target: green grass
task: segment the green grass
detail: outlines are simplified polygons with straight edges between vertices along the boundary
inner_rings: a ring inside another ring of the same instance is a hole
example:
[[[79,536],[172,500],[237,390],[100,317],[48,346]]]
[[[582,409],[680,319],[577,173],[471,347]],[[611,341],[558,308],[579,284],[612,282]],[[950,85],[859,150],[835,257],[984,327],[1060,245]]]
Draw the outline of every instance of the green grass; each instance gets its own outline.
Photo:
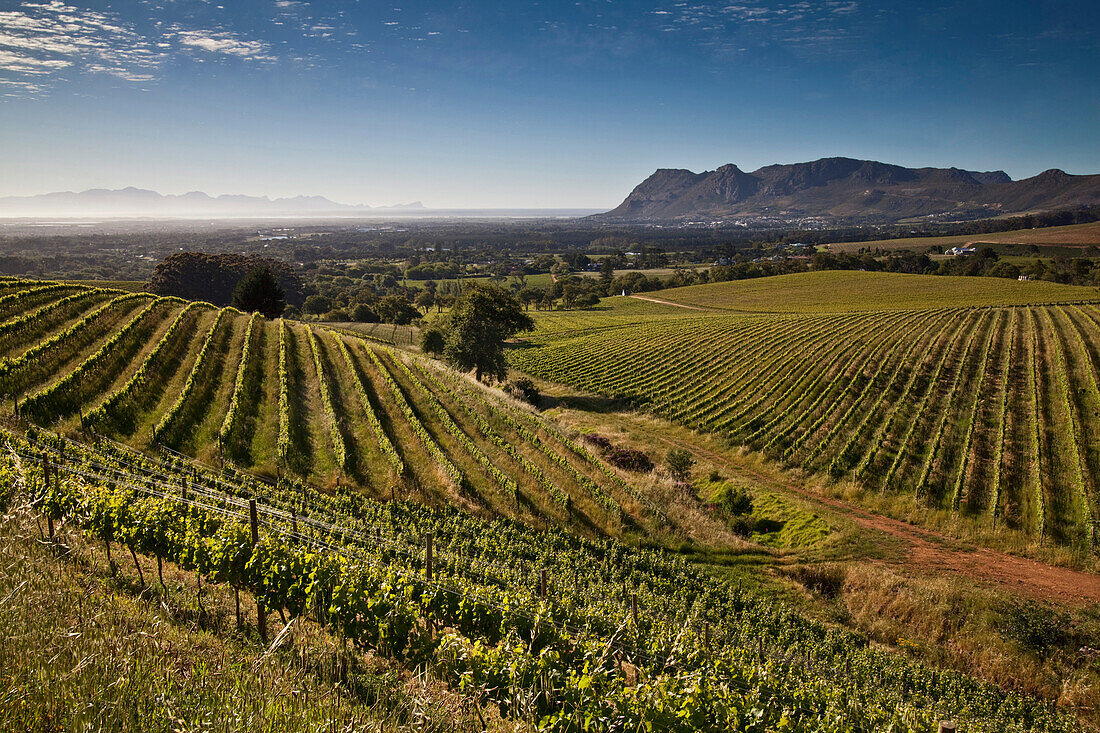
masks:
[[[1076,286],[1044,282],[1025,282],[995,278],[934,276],[850,271],[820,271],[722,283],[716,283],[665,290],[645,295],[673,302],[705,308],[743,312],[786,313],[816,313],[911,309],[1027,305],[1100,300],[1100,287]]]
[[[1082,224],[981,234],[905,238],[859,242],[837,243],[826,245],[828,250],[840,252],[857,252],[862,249],[890,251],[904,249],[925,252],[931,247],[947,248],[970,243],[991,243],[998,244],[1015,243],[1029,245],[1076,248],[1079,257],[1081,248],[1090,245],[1100,245],[1100,222]]]
[[[618,296],[589,311],[538,314],[538,329],[509,351],[510,362],[519,370],[603,396],[606,411],[635,406],[833,483],[853,482],[870,496],[890,497],[890,513],[923,522],[943,523],[984,540],[1037,552],[1044,541],[1089,552],[1089,519],[1100,515],[1100,307],[1085,302],[1099,293],[1098,289],[982,278],[952,278],[832,271],[660,291],[652,296],[709,309],[695,311]],[[1034,389],[1024,369],[1035,359],[1038,380]],[[1033,337],[1040,348],[1032,355]]]
[[[251,624],[236,628],[233,594],[228,587],[206,584],[199,595],[192,575],[166,564],[163,590],[157,583],[156,563],[142,557],[144,576],[155,587],[141,588],[135,569],[121,547],[114,547],[118,568],[109,573],[102,546],[92,546],[78,534],[62,530],[65,556],[40,541],[35,521],[21,511],[4,517],[0,529],[0,619],[0,729],[8,731],[65,731],[98,730],[168,733],[183,730],[251,731],[390,730],[417,723],[417,731],[483,730],[471,710],[463,710],[452,693],[360,652],[344,652],[338,642],[305,620],[296,625],[279,649],[264,655]],[[245,613],[254,608],[246,594],[241,599]],[[277,616],[268,621],[276,631],[282,627]]]

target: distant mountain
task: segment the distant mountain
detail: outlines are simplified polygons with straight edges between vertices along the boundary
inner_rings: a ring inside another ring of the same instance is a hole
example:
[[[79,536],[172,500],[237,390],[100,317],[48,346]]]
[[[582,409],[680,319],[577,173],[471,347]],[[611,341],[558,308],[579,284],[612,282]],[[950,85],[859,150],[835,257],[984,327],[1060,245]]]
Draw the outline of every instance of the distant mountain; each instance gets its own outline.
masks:
[[[295,216],[299,215],[375,213],[396,210],[423,209],[423,203],[418,202],[390,207],[339,204],[321,196],[302,196],[275,199],[242,195],[221,195],[214,198],[203,192],[195,191],[179,195],[163,195],[153,191],[129,187],[120,190],[92,189],[80,192],[57,192],[33,196],[0,198],[0,217],[43,217],[52,218],[93,216],[126,218],[132,217],[169,218]]]
[[[681,169],[659,169],[632,191],[619,207],[596,218],[629,222],[778,218],[789,220],[814,217],[836,221],[870,220],[891,221],[919,217],[950,219],[972,219],[1020,212],[1100,205],[1100,175],[1070,175],[1055,168],[1028,179],[1013,181],[1004,171],[978,172],[952,168],[909,168],[873,161],[844,158],[827,158],[805,163],[772,165],[747,173],[731,163],[701,174]]]

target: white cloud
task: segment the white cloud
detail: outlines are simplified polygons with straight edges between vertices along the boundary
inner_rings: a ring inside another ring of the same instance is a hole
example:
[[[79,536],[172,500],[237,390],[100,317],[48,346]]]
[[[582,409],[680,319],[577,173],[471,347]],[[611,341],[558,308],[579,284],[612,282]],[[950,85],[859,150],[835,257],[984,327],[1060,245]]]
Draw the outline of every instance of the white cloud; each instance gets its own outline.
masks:
[[[176,32],[176,37],[182,45],[216,54],[224,54],[257,61],[274,61],[276,57],[270,54],[270,47],[261,41],[245,40],[234,34],[226,31],[214,31],[188,30]]]
[[[29,94],[37,94],[48,90],[50,81],[63,71],[107,75],[126,81],[148,81],[165,56],[131,27],[108,14],[74,7],[58,0],[43,3],[23,3],[18,10],[0,11],[0,82],[8,89],[17,89]]]

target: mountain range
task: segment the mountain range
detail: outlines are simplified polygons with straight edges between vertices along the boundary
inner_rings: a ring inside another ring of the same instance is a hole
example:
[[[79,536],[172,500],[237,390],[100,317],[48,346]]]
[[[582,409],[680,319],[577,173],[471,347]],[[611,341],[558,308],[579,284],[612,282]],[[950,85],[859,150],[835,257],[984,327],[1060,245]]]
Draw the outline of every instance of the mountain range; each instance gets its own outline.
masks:
[[[0,197],[0,217],[115,217],[182,218],[205,217],[264,217],[342,215],[415,210],[424,209],[420,202],[388,207],[340,204],[320,196],[302,196],[275,199],[242,195],[221,195],[216,197],[197,191],[179,195],[164,195],[154,191],[129,187],[122,189],[92,189],[80,192],[59,192],[30,196]]]
[[[821,218],[830,221],[894,221],[922,217],[931,219],[958,220],[993,217],[1004,214],[1100,205],[1100,175],[1071,175],[1055,168],[1016,182],[1003,171],[981,172],[950,168],[909,168],[875,161],[836,157],[795,164],[766,166],[747,173],[731,163],[701,174],[682,169],[659,169],[636,187],[618,207],[597,217],[609,221],[636,222]]]

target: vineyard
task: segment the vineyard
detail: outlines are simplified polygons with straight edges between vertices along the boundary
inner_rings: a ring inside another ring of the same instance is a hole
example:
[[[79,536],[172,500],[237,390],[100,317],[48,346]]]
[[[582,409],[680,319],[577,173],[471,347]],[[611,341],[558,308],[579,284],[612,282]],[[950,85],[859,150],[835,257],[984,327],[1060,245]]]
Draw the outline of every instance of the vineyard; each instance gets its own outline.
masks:
[[[1078,724],[1044,703],[874,647],[861,637],[808,619],[781,603],[720,580],[668,553],[632,548],[610,539],[585,540],[562,530],[543,532],[506,519],[480,520],[452,507],[433,509],[416,502],[374,502],[345,487],[327,495],[286,480],[272,487],[235,471],[212,470],[170,454],[156,459],[104,438],[88,445],[32,428],[23,433],[3,430],[0,469],[5,504],[29,506],[42,519],[42,541],[64,543],[76,531],[102,550],[113,569],[129,553],[141,585],[154,594],[167,564],[195,575],[197,587],[218,583],[237,593],[238,610],[265,641],[281,626],[274,648],[294,637],[290,630],[310,623],[357,647],[431,673],[483,706],[495,706],[507,718],[550,731],[697,730],[928,731],[949,716],[969,731],[1073,731]],[[138,556],[155,559],[158,579],[143,576]],[[19,707],[0,710],[15,724]]]
[[[509,354],[512,365],[531,374],[629,402],[688,426],[725,436],[732,445],[747,446],[785,465],[835,480],[850,479],[872,494],[908,498],[913,506],[937,509],[990,528],[1009,527],[1036,541],[1095,548],[1100,492],[1100,297],[1098,289],[979,278],[953,278],[826,272],[660,291],[660,299],[697,309],[616,297],[590,313],[539,313],[537,332]]]
[[[619,472],[530,408],[431,361],[348,332],[316,327],[140,293],[108,292],[80,286],[8,280],[0,283],[0,392],[24,420],[65,431],[107,435],[143,450],[172,450],[211,463],[234,465],[268,479],[298,479],[329,489],[346,485],[377,499],[415,499],[433,506],[453,505],[482,516],[507,516],[541,527],[569,526],[590,534],[643,533],[668,521],[630,482],[630,475]]]

